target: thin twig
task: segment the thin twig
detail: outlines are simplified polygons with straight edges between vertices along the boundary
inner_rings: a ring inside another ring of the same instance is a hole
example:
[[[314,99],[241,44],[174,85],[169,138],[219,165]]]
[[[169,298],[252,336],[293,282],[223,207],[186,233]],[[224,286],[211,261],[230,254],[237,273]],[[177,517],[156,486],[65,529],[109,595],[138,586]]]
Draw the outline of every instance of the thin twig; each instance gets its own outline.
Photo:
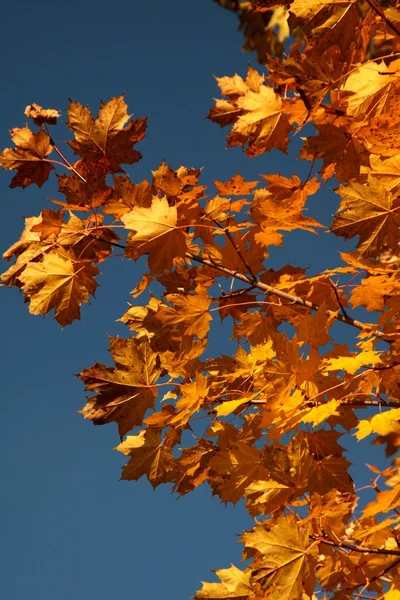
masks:
[[[379,575],[374,576],[369,580],[367,582],[361,590],[360,593],[361,595],[371,584],[379,579],[383,578],[389,571],[395,567],[400,564],[400,558],[398,558],[395,560],[390,564],[386,567],[384,569]]]
[[[190,259],[210,267],[245,282],[250,285],[272,295],[279,297],[293,304],[296,304],[315,311],[319,309],[320,305],[303,299],[296,296],[272,287],[258,280],[253,280],[247,276],[239,272],[223,266],[201,256],[190,252],[186,252],[185,256]],[[342,315],[330,310],[326,310],[326,314],[333,317],[339,321],[347,324],[359,330],[363,331],[370,330],[373,334],[389,343],[392,341],[391,338],[386,338],[385,334],[378,330],[376,324],[367,324],[348,316]]]
[[[354,544],[350,544],[343,542],[335,542],[335,541],[325,537],[310,535],[310,538],[314,540],[319,541],[328,545],[339,548],[360,553],[366,553],[386,555],[393,556],[400,556],[400,550],[390,550],[383,548],[366,548]],[[399,559],[395,562],[400,562],[400,557]],[[385,572],[381,574],[381,576],[385,574]]]
[[[374,12],[376,12],[387,25],[396,35],[400,36],[400,29],[387,17],[379,4],[377,4],[376,0],[367,0],[367,2]]]
[[[339,306],[341,310],[343,315],[348,318],[348,315],[340,299],[337,289],[336,285],[330,280],[329,280],[334,290],[335,295]]]
[[[74,172],[79,178],[83,183],[87,183],[84,177],[78,172],[64,155],[57,146],[49,132],[46,126],[46,132],[49,136],[50,140],[50,144],[51,144],[55,151],[63,161],[68,168],[70,170]]]
[[[209,218],[223,231],[235,250],[243,264],[251,275],[252,280],[256,281],[256,278],[250,266],[245,259],[241,251],[232,236],[230,232],[228,227],[224,227],[217,221],[211,217]]]

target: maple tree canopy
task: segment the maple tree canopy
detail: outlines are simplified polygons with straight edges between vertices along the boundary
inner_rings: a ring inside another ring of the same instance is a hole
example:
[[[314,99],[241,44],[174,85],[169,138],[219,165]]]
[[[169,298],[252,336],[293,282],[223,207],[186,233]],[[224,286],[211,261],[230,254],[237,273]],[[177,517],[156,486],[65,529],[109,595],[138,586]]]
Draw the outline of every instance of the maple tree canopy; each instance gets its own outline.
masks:
[[[290,2],[218,0],[219,4],[238,15],[247,50],[255,51],[260,66],[245,73],[217,77],[220,94],[207,117],[228,130],[227,147],[240,146],[249,158],[277,149],[286,155],[292,135],[303,133],[300,158],[311,163],[307,179],[266,173],[256,181],[245,181],[240,172],[208,189],[200,181],[200,169],[169,166],[165,161],[152,172],[151,181],[133,182],[125,169],[142,158],[136,147],[146,134],[146,119],[131,119],[123,95],[101,104],[97,117],[79,103],[71,100],[67,113],[72,138],[62,151],[50,133],[61,113],[32,104],[24,111],[32,126],[11,129],[12,146],[0,154],[1,167],[15,172],[10,187],[42,186],[58,171],[59,197],[39,215],[27,218],[21,237],[3,255],[11,264],[2,276],[2,285],[20,287],[32,314],[52,314],[62,327],[80,318],[80,306],[95,296],[100,263],[123,251],[129,260],[147,256],[147,269],[132,291],[132,303],[121,319],[128,329],[126,338],[110,338],[110,364],[95,363],[78,374],[90,395],[80,413],[96,425],[116,422],[121,442],[116,449],[128,458],[121,477],[133,481],[145,475],[154,488],[168,482],[180,496],[205,483],[226,504],[242,500],[257,523],[241,536],[247,566],[217,569],[218,583],[203,583],[195,598],[298,600],[306,598],[374,598],[400,600],[400,11],[395,0],[294,0]],[[268,262],[271,247],[284,245],[295,230],[304,230],[317,245],[319,232],[327,231],[352,242],[351,250],[338,256],[337,267],[309,276],[305,269],[288,265],[275,271]],[[350,476],[341,438],[346,433],[384,446],[390,461],[383,470],[370,464],[374,499],[366,505]],[[306,211],[308,199],[336,176],[338,208],[330,223],[320,223]],[[212,356],[209,334],[218,319],[228,322],[236,345],[231,356]],[[337,321],[349,330],[349,344],[335,343],[331,329]]]

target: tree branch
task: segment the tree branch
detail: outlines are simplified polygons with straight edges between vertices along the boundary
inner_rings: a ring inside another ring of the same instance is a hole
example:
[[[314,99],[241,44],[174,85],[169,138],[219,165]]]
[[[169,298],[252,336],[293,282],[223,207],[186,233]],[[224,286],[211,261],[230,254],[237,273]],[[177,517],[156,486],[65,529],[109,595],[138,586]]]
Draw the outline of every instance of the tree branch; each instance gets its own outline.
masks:
[[[400,550],[390,550],[382,548],[366,548],[353,544],[349,544],[341,541],[337,542],[328,538],[321,536],[310,535],[310,538],[316,541],[319,541],[328,545],[339,548],[344,548],[350,551],[361,553],[367,553],[394,556],[400,557]],[[394,562],[400,561],[400,558]]]
[[[321,307],[318,304],[308,301],[296,296],[277,289],[256,279],[255,280],[239,272],[215,263],[211,260],[203,258],[201,255],[196,255],[188,251],[185,256],[193,260],[220,271],[230,276],[240,280],[264,292],[281,298],[293,304],[296,304],[312,310],[316,311]],[[385,334],[378,330],[376,325],[364,323],[349,316],[344,314],[339,314],[330,310],[326,310],[326,314],[333,317],[338,321],[342,322],[362,331],[369,331],[378,337],[390,343],[391,339],[386,338]]]
[[[376,1],[377,0],[366,0],[368,4],[372,9],[373,11],[377,13],[386,24],[396,35],[400,36],[400,30],[397,25],[391,22],[391,21],[385,14],[381,7]]]

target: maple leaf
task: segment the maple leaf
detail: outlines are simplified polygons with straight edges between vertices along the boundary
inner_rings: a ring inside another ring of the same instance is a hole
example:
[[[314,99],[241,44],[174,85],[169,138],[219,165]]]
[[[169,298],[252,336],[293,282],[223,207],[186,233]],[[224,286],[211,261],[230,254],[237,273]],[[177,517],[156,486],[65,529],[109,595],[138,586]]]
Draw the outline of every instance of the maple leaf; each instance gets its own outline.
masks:
[[[41,214],[41,218],[40,222],[32,226],[31,231],[34,232],[39,232],[40,236],[40,240],[45,240],[57,238],[61,231],[63,226],[63,211],[59,210],[57,212],[52,210],[43,210]]]
[[[344,86],[344,92],[352,92],[347,101],[347,114],[357,117],[365,118],[367,116],[379,115],[384,111],[391,97],[391,92],[397,82],[397,75],[396,70],[400,62],[397,60],[391,63],[389,68],[382,60],[379,64],[375,62],[370,62],[361,66],[353,71],[348,77]]]
[[[236,173],[235,175],[231,177],[229,181],[225,182],[214,180],[215,185],[218,193],[222,195],[246,195],[250,194],[252,190],[258,183],[258,181],[246,182],[243,177],[240,173]]]
[[[400,408],[395,408],[383,413],[377,414],[370,418],[360,421],[357,427],[358,431],[355,434],[358,440],[364,439],[364,438],[373,433],[377,433],[381,435],[386,435],[392,433],[400,433]]]
[[[244,572],[233,565],[228,569],[222,569],[214,571],[222,583],[210,583],[202,582],[202,587],[193,598],[197,599],[227,599],[238,600],[250,598],[254,598],[255,596],[251,586],[249,573]],[[395,600],[394,598],[389,600]]]
[[[377,155],[386,156],[395,158],[397,153],[396,149],[400,128],[400,120],[399,116],[400,100],[400,96],[395,96],[390,98],[388,105],[383,113],[371,118],[368,123],[358,129],[356,133],[357,137],[362,140],[367,149]]]
[[[111,99],[106,103],[102,103],[96,121],[92,116],[88,108],[71,100],[68,110],[68,126],[74,134],[75,139],[68,142],[71,148],[84,159],[91,162],[100,161],[103,165],[105,170],[111,173],[121,172],[121,163],[130,164],[137,162],[141,159],[141,154],[132,147],[144,137],[146,128],[146,119],[129,120],[131,116],[127,112],[127,107],[123,95]]]
[[[283,111],[282,101],[275,93],[272,88],[263,85],[258,92],[249,91],[244,97],[238,97],[237,106],[244,112],[238,118],[227,138],[227,146],[244,146],[247,142],[246,153],[249,157],[257,156],[275,147],[287,154],[288,133],[293,129]]]
[[[43,109],[39,104],[34,103],[26,106],[24,113],[27,117],[32,119],[36,125],[40,126],[44,124],[55,125],[57,122],[57,118],[60,117],[60,111],[53,109]]]
[[[129,235],[126,253],[129,257],[137,259],[144,254],[148,254],[149,266],[152,272],[159,272],[172,267],[174,257],[183,257],[187,249],[185,235],[182,229],[177,227],[177,210],[175,206],[169,206],[166,197],[154,197],[150,208],[135,207],[129,212],[122,215],[121,219],[127,229],[131,229],[135,232]]]
[[[354,512],[356,501],[355,495],[347,494],[342,494],[336,490],[333,490],[323,496],[315,492],[311,495],[310,508],[310,513],[300,524],[313,523],[315,528],[326,536],[332,537],[345,535],[346,524],[349,520]]]
[[[252,220],[259,225],[259,230],[255,234],[255,239],[267,245],[282,245],[282,235],[277,231],[300,229],[316,233],[315,229],[323,226],[313,218],[307,217],[302,214],[306,200],[309,194],[313,194],[319,187],[315,180],[303,188],[299,179],[295,175],[291,180],[281,177],[277,180],[271,180],[271,188],[261,189],[255,191],[251,209]]]
[[[15,243],[3,254],[3,258],[9,261],[16,256],[16,261],[7,271],[2,274],[1,278],[2,284],[9,286],[20,285],[18,281],[19,276],[30,262],[40,259],[44,253],[48,251],[52,248],[52,244],[45,241],[41,242],[39,233],[32,231],[34,227],[42,222],[42,214],[38,217],[30,217],[25,219],[25,227],[19,240]]]
[[[391,191],[400,184],[400,156],[396,155],[392,157],[384,159],[375,154],[370,154],[369,161],[370,165],[369,174],[373,177],[377,177],[384,186],[386,190]]]
[[[10,184],[10,188],[19,187],[26,187],[34,183],[40,188],[47,180],[50,173],[54,168],[50,161],[46,159],[51,153],[53,149],[51,142],[50,136],[42,130],[36,133],[31,132],[28,127],[11,129],[10,131],[12,140],[15,145],[15,149],[7,148],[0,153],[0,164],[4,169],[11,170],[17,170],[17,174],[13,178]]]
[[[163,161],[156,171],[152,171],[153,177],[153,184],[161,191],[163,195],[170,196],[176,196],[180,194],[183,190],[184,184],[179,179],[176,172]]]
[[[152,428],[148,428],[133,436],[129,436],[115,448],[125,455],[131,457],[128,463],[122,468],[121,480],[136,480],[146,474],[149,480],[154,489],[160,484],[170,481],[173,473],[175,460],[170,450],[161,443],[160,432]]]
[[[260,480],[269,480],[269,475],[268,471],[261,461],[261,454],[257,449],[244,442],[240,442],[231,449],[220,451],[214,456],[210,462],[210,467],[214,476],[210,483],[214,493],[219,495],[222,501],[226,503],[228,502],[237,503],[243,495],[248,486],[255,481]],[[225,474],[223,475],[215,476],[218,474]]]
[[[264,78],[249,66],[248,77],[244,81],[240,76],[217,78],[217,82],[223,95],[229,97],[229,102],[222,100],[217,100],[216,107],[210,111],[208,118],[222,126],[234,123],[232,130],[227,139],[227,146],[247,146],[245,151],[250,158],[268,151],[275,147],[286,153],[288,142],[287,134],[291,131],[292,127],[287,118],[283,113],[283,106],[280,98],[271,87],[264,85]]]
[[[399,294],[398,285],[396,278],[385,275],[378,275],[376,276],[371,276],[360,281],[360,285],[356,286],[351,292],[350,301],[353,307],[363,306],[369,311],[381,311],[384,309],[386,297]]]
[[[170,422],[173,425],[180,427],[185,426],[195,412],[199,411],[207,399],[209,387],[207,384],[207,377],[202,375],[201,373],[197,373],[196,380],[192,383],[185,383],[180,386],[180,392],[181,396],[176,404],[177,415],[173,416]]]
[[[306,530],[301,530],[296,523],[292,523],[285,517],[280,517],[275,525],[268,531],[260,524],[250,531],[243,534],[242,539],[246,547],[257,550],[261,555],[252,569],[251,583],[258,582],[272,600],[296,600],[302,597],[303,591],[311,598],[315,583],[314,569],[316,564],[315,551],[308,551],[308,535]]]
[[[165,326],[172,327],[177,324],[182,324],[181,330],[183,335],[196,336],[200,339],[204,338],[209,330],[212,318],[208,310],[213,299],[204,291],[197,294],[168,294],[165,299],[174,306],[162,306],[157,313],[157,319]]]
[[[146,339],[138,340],[132,338],[124,339],[118,338],[110,338],[110,352],[114,360],[115,367],[108,367],[98,362],[92,367],[85,369],[78,375],[85,384],[85,389],[98,395],[90,398],[84,408],[80,411],[83,416],[97,425],[112,422],[117,422],[121,438],[134,427],[142,423],[143,418],[147,410],[153,407],[154,399],[157,395],[154,385],[161,373],[158,362],[157,354],[154,353]]]
[[[331,226],[331,231],[336,235],[342,236],[347,240],[359,234],[357,249],[366,257],[378,255],[382,246],[396,247],[398,239],[398,232],[400,224],[400,219],[397,213],[400,200],[385,189],[381,183],[371,178],[366,186],[354,181],[345,186],[341,186],[337,192],[342,198],[339,210]]]
[[[331,338],[328,331],[334,320],[334,315],[327,315],[326,305],[322,303],[314,316],[309,314],[303,317],[297,328],[297,335],[299,342],[308,342],[311,346],[316,347],[323,346],[327,344]]]
[[[43,255],[41,262],[29,262],[22,273],[18,275],[18,279],[21,283],[26,301],[30,301],[29,310],[30,314],[46,314],[53,309],[55,309],[54,315],[58,323],[63,326],[70,324],[74,319],[80,319],[80,307],[83,302],[90,303],[89,294],[94,296],[97,285],[95,277],[99,272],[96,266],[84,261],[80,262],[67,253],[63,253],[53,250]]]
[[[336,176],[339,181],[348,181],[359,177],[361,165],[363,165],[367,162],[365,148],[361,141],[354,137],[350,131],[343,127],[334,126],[330,124],[322,124],[316,126],[320,136],[311,136],[305,139],[305,143],[300,154],[301,158],[312,161],[322,158],[324,162],[321,172],[324,182],[331,177]]]
[[[100,169],[91,168],[86,165],[79,165],[79,172],[82,178],[84,175],[85,182],[73,172],[72,175],[58,175],[59,192],[66,196],[67,202],[63,203],[58,200],[52,199],[53,202],[62,206],[67,209],[76,210],[87,212],[107,203],[112,194],[112,189],[106,186],[104,170]]]
[[[381,360],[380,353],[372,350],[366,350],[352,356],[350,355],[337,358],[330,358],[325,360],[324,367],[326,371],[335,370],[343,370],[348,373],[353,374],[362,367],[369,365],[377,365]]]
[[[208,478],[209,468],[209,463],[216,451],[215,447],[210,441],[202,439],[193,447],[182,449],[181,455],[177,461],[179,470],[179,474],[173,488],[181,495],[185,494],[202,484]]]
[[[312,423],[312,426],[315,427],[325,421],[333,415],[340,414],[336,411],[340,405],[340,400],[333,399],[325,403],[310,409],[306,414],[301,417],[302,422]]]

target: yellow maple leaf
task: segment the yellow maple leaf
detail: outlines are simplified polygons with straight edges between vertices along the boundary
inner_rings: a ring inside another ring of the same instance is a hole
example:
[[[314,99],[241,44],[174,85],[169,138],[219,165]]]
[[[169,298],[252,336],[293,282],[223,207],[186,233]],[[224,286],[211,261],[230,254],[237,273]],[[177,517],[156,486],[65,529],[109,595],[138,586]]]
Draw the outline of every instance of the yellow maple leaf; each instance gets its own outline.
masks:
[[[376,500],[370,503],[364,508],[363,515],[364,517],[368,517],[381,514],[387,512],[391,511],[397,508],[400,504],[400,485],[395,485],[392,489],[388,490],[380,491],[377,494]],[[368,534],[370,533],[368,530]]]
[[[368,171],[371,176],[379,179],[384,185],[385,189],[391,191],[400,184],[400,154],[397,154],[389,158],[383,159],[378,154],[371,154],[369,158],[370,168]]]
[[[315,578],[314,569],[316,562],[312,552],[308,552],[308,537],[307,530],[301,530],[296,523],[291,523],[286,517],[280,517],[275,525],[268,531],[260,524],[250,531],[243,534],[242,539],[246,547],[257,550],[261,554],[257,568],[252,571],[252,582],[259,582],[263,590],[268,591],[268,597],[272,600],[293,600],[301,598],[303,590],[311,597],[314,588]]]
[[[247,487],[256,480],[269,480],[269,473],[267,469],[261,461],[261,454],[258,449],[244,442],[239,442],[231,449],[221,450],[214,456],[210,462],[210,466],[216,477],[210,479],[210,485],[214,491],[214,493],[218,493],[222,501],[235,503],[239,501],[243,495]]]
[[[237,400],[232,400],[224,402],[215,408],[215,411],[218,417],[225,416],[230,414],[245,403],[249,402],[250,398],[244,397]]]
[[[162,483],[171,481],[173,472],[175,460],[169,448],[161,443],[159,430],[150,427],[133,436],[129,436],[120,444],[115,449],[127,456],[131,457],[127,464],[122,468],[121,480],[136,480],[146,474],[153,488]]]
[[[240,173],[236,173],[235,175],[231,177],[229,181],[225,182],[214,180],[215,185],[218,193],[222,195],[246,195],[250,194],[252,190],[258,183],[257,181],[246,182],[243,177]]]
[[[178,426],[184,426],[195,412],[199,410],[207,399],[209,388],[207,384],[208,380],[206,376],[198,373],[194,382],[182,384],[180,388],[181,396],[176,404],[176,408],[177,414],[171,419],[170,424]]]
[[[169,206],[167,198],[153,197],[151,207],[135,207],[129,212],[122,215],[121,219],[126,228],[134,230],[128,237],[127,256],[136,259],[145,254],[149,255],[148,261],[150,269],[158,272],[170,268],[175,257],[183,257],[187,249],[185,235],[182,229],[177,228],[177,206]]]
[[[385,109],[390,99],[390,91],[398,82],[397,70],[400,63],[400,60],[394,60],[388,67],[383,60],[379,64],[375,62],[369,62],[352,71],[348,77],[344,86],[344,91],[353,93],[347,98],[347,114],[364,119],[371,116],[381,114]]]
[[[335,175],[339,181],[348,181],[351,179],[359,177],[361,165],[365,163],[363,154],[365,154],[366,150],[362,142],[350,133],[347,128],[336,126],[329,124],[316,125],[319,135],[317,136],[311,136],[303,138],[305,142],[300,154],[301,158],[312,161],[318,159],[323,159],[324,163],[320,171],[324,181]]]
[[[297,327],[297,338],[299,342],[308,342],[313,347],[317,348],[326,345],[331,340],[331,336],[327,333],[334,320],[334,315],[327,314],[327,305],[323,302],[319,307],[315,315],[309,314],[306,315],[302,318]]]
[[[383,311],[385,304],[385,298],[388,296],[399,295],[400,291],[397,278],[384,275],[378,275],[374,276],[370,276],[361,280],[359,285],[352,289],[350,297],[350,301],[353,307],[363,306],[369,311]]]
[[[68,142],[74,152],[89,162],[101,161],[109,173],[121,172],[121,163],[132,164],[140,160],[142,154],[132,147],[144,137],[146,128],[146,119],[138,119],[129,121],[131,116],[127,112],[127,106],[122,95],[111,99],[108,103],[102,103],[96,121],[92,116],[88,108],[71,100],[68,110],[68,126],[74,134],[75,140]]]
[[[292,4],[290,4],[290,12],[302,19],[306,20],[310,20],[321,11],[325,10],[326,12],[326,7],[336,3],[331,0],[294,0]]]
[[[400,218],[398,214],[398,208],[400,204],[400,198],[387,191],[379,181],[371,177],[367,185],[354,181],[339,188],[337,192],[342,198],[341,204],[332,224],[331,231],[336,235],[349,239],[355,236],[359,236],[357,247],[364,256],[378,256],[382,247],[386,245],[391,248],[397,247]]]
[[[86,262],[81,263],[67,254],[53,250],[44,255],[41,262],[29,262],[23,272],[18,276],[26,299],[30,301],[29,311],[33,314],[47,314],[50,310],[55,309],[55,318],[62,325],[70,324],[74,320],[80,318],[80,304],[90,302],[88,294],[94,295],[97,285],[94,278],[99,272],[97,267]]]
[[[185,335],[196,336],[200,339],[205,338],[210,327],[210,322],[212,318],[208,310],[213,299],[204,290],[196,294],[168,294],[165,299],[173,304],[173,306],[162,306],[156,316],[157,320],[165,326],[172,327],[177,324],[182,324],[182,333]]]
[[[242,600],[255,597],[250,581],[249,573],[242,571],[233,565],[228,569],[222,569],[214,571],[222,583],[212,583],[202,582],[202,588],[196,594],[194,598],[198,600],[213,599],[221,599]]]
[[[249,91],[245,96],[241,96],[237,101],[237,106],[245,113],[239,116],[227,139],[228,146],[243,145],[247,142],[246,154],[251,157],[259,155],[270,150],[274,147],[286,153],[288,142],[288,133],[293,129],[283,111],[282,101],[276,94],[273,89],[264,85],[258,92]]]
[[[398,433],[400,432],[400,408],[396,408],[375,415],[367,419],[360,421],[357,427],[356,437],[359,440],[363,439],[372,433],[376,433],[382,435],[386,435],[393,432]]]
[[[301,416],[300,420],[303,422],[312,423],[312,426],[315,427],[328,419],[330,416],[339,414],[337,409],[340,405],[340,400],[332,399],[327,402],[320,405],[312,408],[305,414]]]
[[[330,371],[343,370],[350,374],[354,374],[359,369],[364,366],[375,365],[379,363],[381,359],[380,357],[380,353],[372,350],[366,350],[352,356],[348,355],[335,358],[326,359],[324,362],[324,371]]]
[[[296,490],[295,485],[287,485],[271,479],[267,480],[257,480],[252,483],[245,489],[246,507],[252,516],[259,514],[269,514],[282,507],[287,505],[290,497]]]

